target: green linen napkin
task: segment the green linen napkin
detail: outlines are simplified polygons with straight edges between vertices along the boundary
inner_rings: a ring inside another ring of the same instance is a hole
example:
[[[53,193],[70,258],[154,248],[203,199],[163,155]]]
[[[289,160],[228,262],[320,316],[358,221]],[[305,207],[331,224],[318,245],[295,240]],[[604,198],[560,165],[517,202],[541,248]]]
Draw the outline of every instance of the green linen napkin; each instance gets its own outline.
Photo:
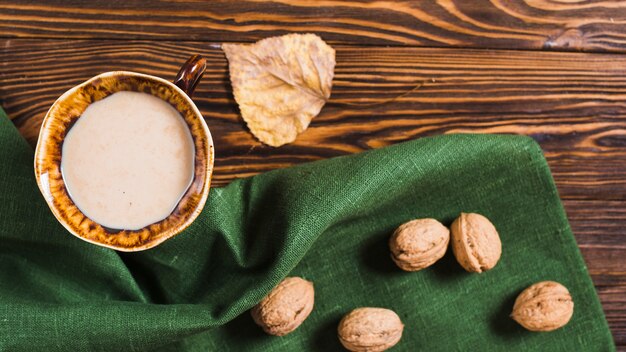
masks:
[[[54,219],[36,185],[33,173],[33,152],[5,116],[0,116],[0,351],[340,351],[335,329],[342,315],[359,306],[387,307],[397,312],[405,324],[403,338],[393,351],[611,351],[615,349],[598,298],[576,245],[541,150],[531,139],[519,136],[453,135],[425,138],[359,154],[315,162],[235,181],[226,187],[213,189],[202,214],[188,230],[154,249],[137,253],[120,253],[93,245],[73,237]],[[433,217],[448,225],[461,211],[482,213],[492,220],[499,230],[503,245],[502,259],[494,269],[482,274],[468,274],[457,264],[451,252],[431,267],[416,273],[405,273],[393,265],[388,252],[387,238],[399,224],[417,217]],[[300,328],[286,337],[266,336],[246,312],[276,284],[287,276],[301,276],[315,282],[315,309]],[[508,317],[515,298],[526,286],[542,280],[557,280],[569,288],[575,302],[575,313],[568,326],[550,333],[527,332]]]

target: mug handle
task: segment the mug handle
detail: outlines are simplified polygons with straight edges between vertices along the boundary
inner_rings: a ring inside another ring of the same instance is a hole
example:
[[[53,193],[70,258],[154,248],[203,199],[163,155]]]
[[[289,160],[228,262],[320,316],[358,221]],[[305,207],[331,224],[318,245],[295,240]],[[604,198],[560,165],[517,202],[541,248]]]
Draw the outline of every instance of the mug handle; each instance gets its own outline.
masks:
[[[200,79],[203,75],[205,71],[206,67],[206,59],[199,55],[194,55],[185,62],[176,76],[173,83],[181,89],[190,97],[191,97]]]

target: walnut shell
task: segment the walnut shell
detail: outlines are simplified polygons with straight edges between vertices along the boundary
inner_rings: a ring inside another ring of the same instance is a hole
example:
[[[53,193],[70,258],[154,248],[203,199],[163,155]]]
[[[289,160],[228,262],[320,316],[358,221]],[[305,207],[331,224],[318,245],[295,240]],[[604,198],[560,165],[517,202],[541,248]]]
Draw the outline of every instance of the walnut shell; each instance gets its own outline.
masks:
[[[265,332],[272,335],[283,336],[293,331],[300,326],[312,311],[314,303],[314,288],[311,282],[298,277],[287,277],[279,284],[251,310],[252,317],[257,324],[262,327]]]
[[[406,271],[417,271],[425,268],[431,265],[444,256],[450,239],[450,233],[448,229],[436,220],[427,218],[428,219],[417,219],[406,223],[397,228],[390,239],[389,244],[393,261],[402,269]]]
[[[451,224],[452,246],[453,252],[457,260],[466,271],[480,273],[492,269],[497,263],[500,258],[502,251],[502,247],[499,235],[493,224],[485,217],[479,214],[473,213],[463,213]]]
[[[344,316],[338,327],[338,336],[341,343],[346,349],[356,352],[375,352],[384,351],[392,347],[398,343],[401,338],[404,326],[399,317],[394,311],[382,308],[372,308],[366,307],[356,309]]]
[[[574,305],[572,298],[567,288],[559,283],[551,281],[544,281],[535,284],[524,290],[516,299],[511,317],[521,325],[531,331],[551,331],[559,328],[567,324],[573,315]]]

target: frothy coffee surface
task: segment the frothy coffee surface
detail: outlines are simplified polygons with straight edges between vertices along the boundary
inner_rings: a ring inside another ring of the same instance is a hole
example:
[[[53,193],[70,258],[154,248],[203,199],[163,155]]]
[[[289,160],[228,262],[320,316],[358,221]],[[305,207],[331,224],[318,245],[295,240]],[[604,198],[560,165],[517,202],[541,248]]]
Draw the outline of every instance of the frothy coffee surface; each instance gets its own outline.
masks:
[[[63,143],[61,167],[64,181],[73,201],[86,216],[104,226],[115,229],[136,230],[166,218],[172,212],[192,181],[194,169],[194,148],[191,134],[180,113],[165,101],[145,93],[123,91],[115,93],[90,105],[67,134]]]

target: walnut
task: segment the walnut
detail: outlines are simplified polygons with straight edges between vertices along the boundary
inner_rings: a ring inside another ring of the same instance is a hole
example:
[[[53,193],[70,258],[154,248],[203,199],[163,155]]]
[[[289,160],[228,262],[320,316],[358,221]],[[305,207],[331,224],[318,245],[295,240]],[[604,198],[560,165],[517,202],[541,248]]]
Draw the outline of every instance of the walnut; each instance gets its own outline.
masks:
[[[573,315],[574,304],[568,289],[559,283],[551,281],[544,281],[535,284],[524,290],[516,299],[511,317],[521,325],[527,329],[533,331],[551,331],[559,328],[567,324]]]
[[[451,225],[452,245],[453,252],[457,260],[466,271],[480,273],[493,268],[501,257],[502,247],[499,235],[493,224],[485,217],[479,214],[473,213],[462,213]]]
[[[391,310],[382,308],[371,308],[367,307],[355,309],[343,317],[338,327],[338,336],[341,343],[346,349],[356,352],[375,352],[384,351],[392,347],[398,343],[401,338],[404,326],[396,313]]]
[[[449,230],[435,219],[418,219],[406,223],[397,228],[390,239],[389,244],[393,261],[402,269],[406,271],[417,271],[425,268],[431,265],[444,256],[450,239],[450,235]]]
[[[312,283],[299,277],[288,277],[279,284],[251,310],[252,317],[257,324],[262,327],[264,331],[271,335],[282,336],[287,334],[293,331],[302,324],[312,311],[314,303],[314,288]]]

